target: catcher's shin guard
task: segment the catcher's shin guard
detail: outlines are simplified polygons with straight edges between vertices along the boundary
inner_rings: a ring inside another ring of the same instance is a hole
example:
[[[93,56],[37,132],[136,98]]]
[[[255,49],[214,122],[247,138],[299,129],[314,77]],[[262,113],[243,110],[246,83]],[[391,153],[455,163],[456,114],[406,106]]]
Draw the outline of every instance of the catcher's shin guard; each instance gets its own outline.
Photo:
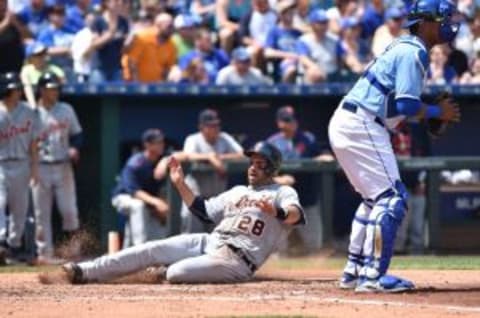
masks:
[[[365,265],[360,274],[369,279],[376,279],[382,276],[387,272],[393,253],[394,245],[397,231],[407,211],[407,199],[408,195],[405,187],[400,181],[396,181],[395,187],[386,192],[377,200],[370,216],[371,223],[368,227],[366,240],[364,248],[366,254]]]

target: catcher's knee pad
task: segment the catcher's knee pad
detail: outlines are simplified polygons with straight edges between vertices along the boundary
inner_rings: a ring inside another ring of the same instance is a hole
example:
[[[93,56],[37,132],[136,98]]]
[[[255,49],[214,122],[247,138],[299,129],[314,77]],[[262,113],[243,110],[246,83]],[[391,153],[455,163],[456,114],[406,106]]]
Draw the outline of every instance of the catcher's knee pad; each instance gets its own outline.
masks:
[[[376,278],[385,274],[389,266],[393,253],[394,245],[397,231],[407,211],[407,201],[408,195],[405,186],[398,180],[394,188],[391,189],[375,203],[375,208],[381,211],[373,216],[376,218],[372,221],[374,227],[373,238],[373,255],[370,255],[367,260],[366,276],[370,278]]]

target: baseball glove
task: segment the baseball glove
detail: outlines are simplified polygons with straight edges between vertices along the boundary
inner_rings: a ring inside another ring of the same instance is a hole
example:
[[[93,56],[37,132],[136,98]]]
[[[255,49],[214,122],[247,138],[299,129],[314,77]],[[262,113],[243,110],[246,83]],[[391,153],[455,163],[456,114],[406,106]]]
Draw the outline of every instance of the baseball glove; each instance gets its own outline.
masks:
[[[431,119],[426,119],[425,122],[426,128],[429,135],[434,138],[438,138],[443,135],[444,135],[448,128],[451,122],[437,118],[429,118]],[[444,100],[452,98],[452,96],[449,92],[445,91],[440,93],[439,93],[437,97],[435,98],[434,103],[439,106],[442,102]]]

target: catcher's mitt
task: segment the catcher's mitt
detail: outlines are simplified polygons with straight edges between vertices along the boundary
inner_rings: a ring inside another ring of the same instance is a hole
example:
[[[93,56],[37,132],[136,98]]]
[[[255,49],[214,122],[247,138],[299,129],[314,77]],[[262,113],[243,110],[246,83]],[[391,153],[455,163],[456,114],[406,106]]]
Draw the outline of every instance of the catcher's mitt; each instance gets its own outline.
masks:
[[[448,121],[437,118],[431,118],[425,120],[425,124],[429,135],[434,138],[437,138],[441,136],[446,132],[450,122]],[[452,95],[448,92],[444,91],[439,94],[438,95],[435,99],[434,103],[439,106],[443,100],[447,99],[452,98]]]

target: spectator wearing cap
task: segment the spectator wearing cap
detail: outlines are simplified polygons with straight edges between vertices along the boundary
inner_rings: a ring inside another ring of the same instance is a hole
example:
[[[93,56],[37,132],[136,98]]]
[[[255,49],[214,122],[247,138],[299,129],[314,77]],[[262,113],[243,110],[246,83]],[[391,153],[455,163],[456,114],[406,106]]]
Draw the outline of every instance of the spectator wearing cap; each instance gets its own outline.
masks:
[[[205,109],[200,112],[198,120],[199,131],[188,136],[185,140],[183,151],[190,161],[200,165],[207,165],[213,167],[214,172],[194,171],[186,177],[186,181],[193,191],[195,195],[200,195],[205,198],[211,197],[225,191],[227,184],[227,177],[224,162],[228,160],[235,160],[243,157],[243,148],[231,135],[225,132],[221,131],[221,122],[217,111],[210,109]],[[183,205],[182,212],[182,226],[184,232],[205,232],[205,226],[198,218],[190,213],[185,205]]]
[[[236,38],[240,27],[239,23],[251,10],[251,0],[216,0],[216,21],[218,28],[218,33],[222,49],[227,52],[231,51],[235,45],[235,38]]]
[[[177,50],[171,36],[173,32],[173,24],[172,17],[166,13],[161,13],[155,18],[155,22],[153,27],[138,32],[135,36],[126,54],[128,58],[128,69],[125,70],[126,80],[137,81],[147,83],[158,82],[162,82],[166,80],[171,69],[176,64],[177,58]]]
[[[177,55],[178,59],[184,56],[188,53],[192,51],[194,47],[195,34],[197,30],[197,19],[195,16],[188,14],[180,14],[175,17],[174,22],[175,33],[172,37],[173,42],[175,45],[177,51]]]
[[[374,35],[376,29],[380,27],[384,22],[385,8],[383,0],[371,0],[366,6],[364,11],[360,19],[361,21],[361,25],[362,29],[361,38],[370,41]]]
[[[71,31],[65,23],[65,8],[60,5],[55,5],[49,8],[49,19],[50,23],[49,26],[40,31],[37,40],[47,47],[47,52],[50,57],[52,62],[62,68],[68,81],[73,79],[73,71],[72,67],[73,61],[72,61],[70,48],[74,37],[74,32]]]
[[[92,25],[92,29],[94,36],[93,48],[97,51],[98,64],[94,74],[100,82],[122,81],[122,66],[121,62],[122,56],[122,49],[130,30],[128,20],[121,15],[123,8],[123,0],[102,0],[102,13],[97,15]]]
[[[377,57],[382,54],[387,47],[389,45],[397,38],[404,33],[402,27],[405,17],[405,11],[401,8],[393,7],[386,10],[385,15],[385,23],[376,30],[372,40],[372,52],[375,57]]]
[[[344,53],[344,59],[345,66],[349,73],[353,75],[348,78],[353,80],[359,74],[363,72],[366,65],[371,59],[370,48],[366,42],[361,39],[361,27],[360,20],[354,17],[349,17],[342,20],[341,27],[342,27],[340,45],[341,45],[341,49]]]
[[[270,136],[267,141],[277,147],[282,154],[283,161],[291,161],[308,158],[320,161],[332,161],[333,157],[326,147],[323,150],[319,145],[315,137],[312,133],[299,129],[299,123],[294,108],[289,105],[278,108],[276,115],[276,123],[278,132]],[[314,180],[310,173],[296,173],[292,175],[281,174],[274,180],[278,183],[294,186],[298,192],[302,194],[302,202],[309,224],[297,230],[302,242],[306,253],[312,253],[316,251],[321,247],[322,241],[322,234],[321,209],[316,192],[312,186]]]
[[[25,55],[22,40],[22,36],[25,28],[21,26],[17,19],[10,11],[6,0],[0,0],[0,73],[14,72],[19,73],[22,67]]]
[[[166,222],[169,212],[169,205],[160,195],[165,182],[168,158],[165,152],[165,143],[163,133],[158,129],[148,129],[142,134],[143,151],[133,154],[128,160],[122,170],[117,185],[113,191],[112,202],[113,207],[122,215],[126,217],[127,221],[125,225],[124,242],[123,247],[134,246],[151,240],[160,239],[168,236]]]
[[[221,85],[256,85],[269,84],[269,80],[264,76],[260,70],[252,66],[251,65],[251,55],[245,47],[239,47],[232,51],[232,63],[224,68],[219,72],[216,80],[216,84]]]
[[[209,83],[214,83],[218,73],[221,69],[229,64],[230,60],[227,54],[224,50],[215,48],[209,31],[205,29],[201,29],[196,33],[195,40],[195,49],[191,52],[183,56],[179,61],[179,65],[180,73],[185,70],[190,63],[192,59],[198,58],[202,59],[209,78]],[[178,73],[178,70],[174,71]]]
[[[42,74],[48,72],[53,73],[57,76],[65,83],[65,74],[61,67],[47,61],[47,48],[42,43],[34,42],[27,45],[25,49],[27,59],[25,64],[22,68],[20,75],[27,100],[32,107],[36,106],[36,100],[34,95],[35,88]]]
[[[337,76],[340,69],[339,63],[345,58],[345,53],[340,44],[339,37],[328,31],[328,18],[325,11],[322,9],[318,9],[311,12],[309,18],[313,32],[302,36],[298,40],[296,44],[296,53],[316,64],[320,69],[320,80],[333,79]]]
[[[30,37],[36,38],[42,29],[46,28],[49,24],[48,17],[48,8],[47,4],[45,0],[31,0],[29,5],[25,6],[22,10],[17,13],[16,16],[19,22],[25,26],[28,30]]]
[[[240,21],[239,36],[244,46],[246,46],[251,54],[252,60],[252,64],[257,67],[262,68],[264,67],[263,52],[267,36],[270,30],[274,28],[277,22],[277,15],[270,7],[268,0],[252,0],[252,10]]]
[[[268,34],[266,42],[265,57],[270,60],[274,61],[275,65],[275,71],[274,78],[280,77],[281,81],[290,83],[295,82],[297,76],[299,67],[305,68],[305,77],[307,82],[318,82],[321,78],[320,69],[309,59],[297,53],[296,48],[296,43],[298,39],[303,33],[293,27],[293,19],[296,3],[292,0],[282,0],[277,5],[277,10],[279,14],[279,23]]]

